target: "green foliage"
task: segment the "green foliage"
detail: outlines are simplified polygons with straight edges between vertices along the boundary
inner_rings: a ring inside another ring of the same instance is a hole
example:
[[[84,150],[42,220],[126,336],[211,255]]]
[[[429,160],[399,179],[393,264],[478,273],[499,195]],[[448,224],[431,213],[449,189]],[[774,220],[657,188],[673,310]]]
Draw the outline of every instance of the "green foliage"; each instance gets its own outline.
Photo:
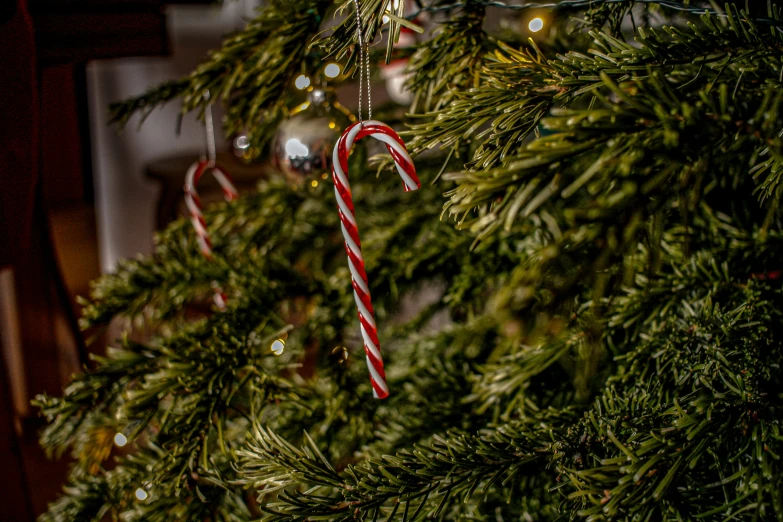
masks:
[[[49,422],[41,443],[52,454],[70,451],[77,457],[63,495],[41,520],[483,520],[704,521],[783,521],[783,319],[781,185],[781,71],[783,70],[780,10],[771,4],[765,20],[727,5],[724,17],[680,15],[661,28],[641,23],[656,5],[655,15],[692,12],[690,3],[660,2],[562,2],[572,9],[587,8],[578,22],[567,27],[588,32],[589,44],[556,53],[557,42],[510,44],[484,27],[486,2],[433,3],[430,11],[451,14],[429,41],[414,51],[409,84],[417,97],[408,122],[423,190],[404,194],[394,173],[350,172],[391,394],[385,402],[371,401],[339,222],[328,183],[296,191],[273,176],[260,183],[258,192],[206,211],[215,258],[206,260],[187,221],[180,219],[159,235],[153,255],[124,263],[94,284],[82,326],[101,329],[114,320],[124,323],[125,334],[60,396],[37,399]],[[355,44],[350,15],[328,36],[319,33],[319,19],[331,6],[273,2],[244,33],[248,39],[232,40],[177,89],[189,89],[194,109],[208,79],[210,90],[227,99],[241,94],[236,120],[249,123],[274,112],[283,86],[302,61],[313,38],[330,55],[346,56]],[[360,2],[363,22],[371,35],[379,34],[387,1]],[[148,98],[129,103],[117,115],[184,94],[184,90],[152,91]],[[260,88],[251,78],[260,63],[247,56],[277,55],[264,70],[275,89]],[[228,309],[220,313],[207,305],[216,281],[228,294]],[[123,432],[131,449],[111,459],[113,434]],[[244,78],[239,91],[231,84],[235,65]],[[390,34],[400,29],[403,13],[393,15]],[[269,350],[274,341],[286,344],[281,356]],[[633,33],[623,29],[631,16],[638,27]],[[352,1],[334,7],[352,15]]]
[[[286,108],[285,86],[306,61],[307,40],[318,28],[331,2],[324,0],[299,1],[275,0],[242,30],[227,38],[220,49],[211,52],[206,60],[184,79],[164,83],[139,97],[114,104],[110,109],[112,121],[123,125],[136,113],[141,113],[142,120],[156,108],[174,99],[181,99],[184,113],[205,106],[204,93],[208,91],[212,100],[218,99],[227,105],[225,121],[226,131],[229,135],[251,128],[256,134],[264,136],[272,133],[283,116]]]

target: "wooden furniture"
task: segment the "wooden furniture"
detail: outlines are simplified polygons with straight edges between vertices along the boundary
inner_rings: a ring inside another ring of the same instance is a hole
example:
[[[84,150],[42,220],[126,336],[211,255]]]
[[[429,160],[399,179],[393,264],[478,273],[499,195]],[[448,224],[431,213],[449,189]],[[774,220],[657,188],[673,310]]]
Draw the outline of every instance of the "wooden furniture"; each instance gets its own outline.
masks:
[[[14,309],[14,321],[0,321],[0,437],[0,461],[3,465],[3,486],[0,490],[0,520],[33,521],[56,496],[63,486],[67,462],[49,460],[38,445],[38,432],[44,423],[28,402],[38,393],[60,394],[71,374],[87,361],[87,351],[76,323],[77,309],[60,270],[52,237],[52,217],[63,209],[87,230],[94,230],[92,179],[85,73],[85,62],[99,58],[167,54],[169,49],[163,0],[8,0],[0,4],[0,66],[4,72],[0,77],[0,196],[0,309]],[[81,264],[97,271],[97,248],[85,248]]]

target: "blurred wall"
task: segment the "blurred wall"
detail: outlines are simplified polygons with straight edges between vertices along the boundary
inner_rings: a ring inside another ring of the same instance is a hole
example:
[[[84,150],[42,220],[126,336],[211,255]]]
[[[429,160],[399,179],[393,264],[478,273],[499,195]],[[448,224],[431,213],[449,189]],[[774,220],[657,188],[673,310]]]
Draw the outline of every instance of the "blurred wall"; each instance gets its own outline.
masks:
[[[118,133],[117,126],[107,126],[109,103],[141,94],[149,87],[187,74],[204,58],[208,50],[219,45],[223,35],[244,27],[244,20],[251,16],[261,0],[235,0],[221,5],[205,6],[170,6],[167,14],[172,55],[165,58],[130,58],[92,62],[87,69],[90,117],[92,157],[100,263],[103,272],[112,271],[120,259],[151,252],[158,190],[156,184],[145,177],[145,167],[150,161],[171,155],[192,154],[195,161],[204,151],[205,141],[203,125],[192,115],[185,116],[180,132],[177,136],[179,102],[174,102],[152,113],[140,128],[138,116],[131,121],[123,133]],[[218,150],[226,145],[217,123]],[[215,112],[216,123],[220,121],[220,111]]]

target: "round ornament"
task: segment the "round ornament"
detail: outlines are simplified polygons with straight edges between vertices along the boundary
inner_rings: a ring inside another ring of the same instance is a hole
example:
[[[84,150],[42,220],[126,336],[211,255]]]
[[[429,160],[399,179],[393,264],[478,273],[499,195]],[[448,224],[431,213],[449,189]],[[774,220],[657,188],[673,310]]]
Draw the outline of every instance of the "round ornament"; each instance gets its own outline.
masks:
[[[328,178],[332,163],[332,151],[343,130],[356,121],[355,116],[338,102],[333,91],[322,88],[311,88],[308,93],[308,100],[290,111],[290,117],[280,125],[274,140],[272,153],[274,166],[282,171],[291,184],[296,187],[308,184],[314,187],[322,180]]]
[[[413,102],[414,97],[413,92],[407,89],[405,85],[412,74],[405,71],[409,60],[407,58],[394,61],[382,68],[381,75],[384,79],[386,83],[386,90],[388,95],[391,100],[399,105],[408,106]]]

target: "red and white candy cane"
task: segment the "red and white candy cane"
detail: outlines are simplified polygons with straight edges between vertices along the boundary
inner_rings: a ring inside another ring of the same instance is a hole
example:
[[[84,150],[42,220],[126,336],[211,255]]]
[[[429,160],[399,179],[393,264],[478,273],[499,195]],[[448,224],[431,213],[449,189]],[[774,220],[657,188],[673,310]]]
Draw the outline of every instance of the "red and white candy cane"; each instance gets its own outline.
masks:
[[[389,394],[380,348],[367,276],[354,210],[350,185],[347,177],[348,167],[348,157],[355,142],[365,136],[370,136],[384,143],[395,162],[397,170],[403,181],[405,192],[419,189],[420,185],[413,162],[401,138],[387,125],[378,121],[371,120],[355,123],[346,129],[334,147],[332,173],[335,186],[335,192],[348,260],[364,345],[374,396],[381,399],[386,398]]]
[[[185,200],[197,238],[201,253],[208,259],[212,259],[212,246],[206,224],[201,210],[202,206],[195,187],[202,175],[210,170],[222,189],[225,199],[228,203],[238,198],[238,193],[227,171],[205,158],[191,165],[187,172],[184,186]],[[218,308],[222,310],[226,305],[226,297],[222,290],[214,281],[212,285],[215,290],[214,301]]]

